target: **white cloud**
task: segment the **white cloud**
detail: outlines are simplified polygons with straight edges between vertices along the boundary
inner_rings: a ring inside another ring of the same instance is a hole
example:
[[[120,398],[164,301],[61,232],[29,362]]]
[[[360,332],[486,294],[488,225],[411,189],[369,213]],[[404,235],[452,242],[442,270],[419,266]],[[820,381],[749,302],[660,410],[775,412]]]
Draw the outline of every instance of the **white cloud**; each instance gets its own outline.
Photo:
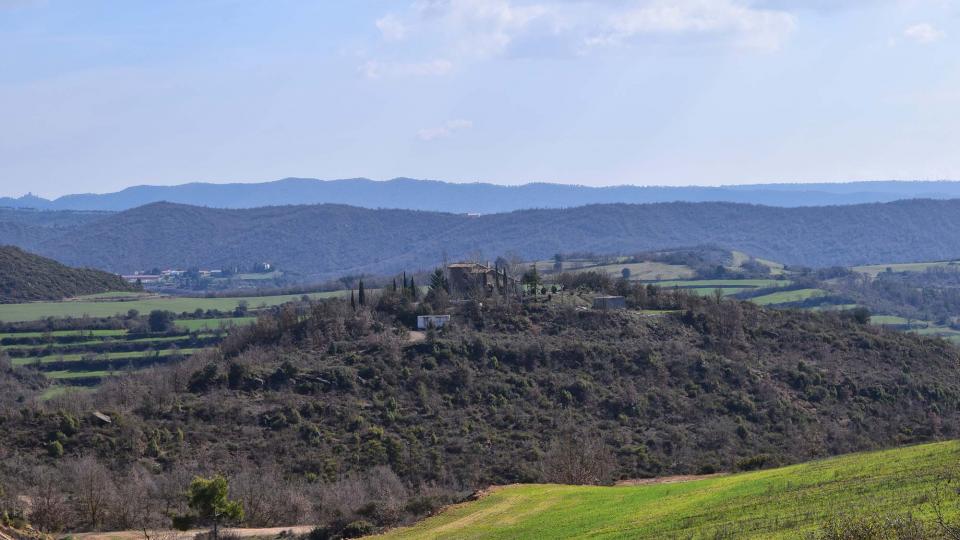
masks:
[[[697,34],[710,34],[730,37],[734,43],[744,47],[771,51],[779,49],[784,40],[792,33],[796,25],[796,17],[785,11],[755,8],[733,0],[688,0],[680,2],[661,0],[642,2],[636,7],[614,14],[604,31],[587,39],[586,44],[591,45],[621,43],[633,37],[645,36]]]
[[[506,50],[516,37],[528,30],[531,25],[555,13],[555,7],[548,4],[534,3],[522,3],[511,0],[418,0],[413,5],[412,14],[417,23],[427,32],[441,35],[462,55],[485,57],[498,54]]]
[[[797,26],[797,17],[787,9],[788,5],[752,0],[414,0],[408,10],[380,18],[377,23],[385,40],[395,40],[401,35],[418,46],[410,50],[439,50],[459,64],[504,55],[546,54],[551,55],[600,51],[604,45],[635,46],[640,39],[710,38],[714,44],[718,41],[753,50],[774,51],[780,48]]]
[[[453,68],[453,63],[444,59],[437,59],[432,61],[407,63],[401,62],[383,62],[372,60],[368,61],[360,66],[360,72],[366,77],[370,79],[379,79],[385,77],[433,76],[439,76],[449,73]]]
[[[458,131],[473,128],[473,123],[468,120],[459,119],[447,121],[443,126],[426,128],[420,129],[417,134],[420,139],[426,141],[449,137]]]
[[[399,18],[392,14],[388,14],[374,22],[383,37],[383,38],[389,41],[396,41],[403,40],[407,34],[407,27]]]
[[[939,40],[945,37],[945,33],[928,23],[921,23],[907,27],[903,32],[904,37],[920,44],[929,44]]]

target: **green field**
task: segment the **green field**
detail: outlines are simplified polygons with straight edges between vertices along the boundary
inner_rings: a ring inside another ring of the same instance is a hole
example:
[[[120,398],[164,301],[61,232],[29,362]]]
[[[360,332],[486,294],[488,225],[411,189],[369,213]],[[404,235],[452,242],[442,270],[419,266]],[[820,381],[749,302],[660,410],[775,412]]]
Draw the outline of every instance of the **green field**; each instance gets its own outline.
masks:
[[[281,295],[277,296],[226,298],[196,298],[156,296],[132,301],[81,301],[41,302],[0,305],[0,322],[20,322],[38,320],[50,317],[106,317],[125,314],[130,310],[138,310],[142,315],[154,310],[164,310],[176,313],[192,312],[198,309],[207,310],[233,311],[241,302],[246,302],[250,309],[273,306],[300,299],[303,295]],[[306,295],[316,299],[350,295],[345,291],[335,291]]]
[[[787,280],[765,279],[707,279],[703,280],[665,280],[653,282],[654,285],[666,288],[676,287],[687,288],[706,288],[710,289],[721,288],[760,288],[783,287],[791,285],[793,281]]]
[[[785,273],[785,265],[774,261],[758,258],[752,258],[757,262],[769,268],[771,275],[781,275]],[[731,252],[732,258],[732,262],[730,268],[737,270],[741,269],[743,264],[752,259],[747,253],[735,250]]]
[[[203,349],[186,348],[181,349],[172,349],[156,351],[115,352],[111,353],[96,354],[92,353],[82,353],[62,355],[51,355],[39,357],[13,358],[9,360],[13,366],[28,366],[36,363],[45,364],[64,362],[80,361],[85,357],[90,357],[101,358],[109,360],[120,360],[136,358],[152,357],[156,356],[161,357],[173,356],[174,354],[189,355],[193,354]]]
[[[176,327],[181,330],[186,331],[216,330],[222,327],[239,326],[250,324],[256,321],[256,317],[238,317],[236,318],[200,319],[183,319],[175,321]]]
[[[875,277],[880,273],[885,272],[888,268],[894,272],[921,272],[933,267],[941,267],[956,266],[960,265],[960,261],[932,261],[930,262],[884,264],[868,265],[856,266],[852,268],[853,271],[870,275],[871,277]]]
[[[131,339],[120,339],[96,340],[68,343],[51,343],[32,345],[12,345],[0,346],[0,350],[9,350],[13,349],[29,351],[36,350],[48,350],[79,348],[118,342],[138,344],[160,344],[192,339],[190,335],[178,335],[176,336],[169,336],[151,337]],[[213,334],[204,333],[196,335],[199,338],[213,337]]]
[[[827,291],[820,289],[796,289],[798,290],[782,291],[751,298],[748,300],[760,305],[773,305],[797,302],[801,302],[811,298],[815,298],[828,295]]]
[[[687,482],[615,487],[588,487],[553,485],[515,485],[498,489],[480,499],[451,508],[412,527],[393,530],[379,537],[393,539],[524,539],[579,538],[625,539],[644,538],[799,538],[837,516],[883,513],[899,516],[909,512],[920,519],[931,520],[929,496],[936,487],[945,485],[940,476],[954,471],[960,456],[960,443],[953,441],[871,453],[856,454],[776,469],[716,477]],[[956,495],[943,506],[955,520],[958,510]]]
[[[283,276],[283,272],[279,271],[272,271],[274,272],[258,273],[244,273],[233,276],[233,279],[245,281],[263,281],[277,279],[281,278]]]
[[[870,317],[870,323],[877,325],[897,325],[918,324],[924,322],[917,320],[909,320],[903,317],[888,315],[874,315]]]
[[[624,268],[630,269],[630,280],[650,280],[679,279],[693,276],[693,270],[687,266],[683,265],[673,265],[657,262],[648,261],[650,262],[632,263],[623,263],[589,267],[571,270],[575,272],[590,271],[596,271],[606,273],[617,278],[622,277],[622,272]]]
[[[0,339],[13,338],[44,338],[48,336],[52,338],[63,337],[81,336],[108,337],[118,337],[126,334],[128,330],[122,329],[108,329],[104,330],[69,330],[45,332],[28,332],[6,333],[0,333]]]
[[[718,288],[724,296],[729,296],[760,288],[784,287],[793,283],[788,280],[762,279],[706,279],[704,280],[665,280],[650,282],[654,285],[665,288],[672,288],[677,287],[701,296],[712,296]]]
[[[54,385],[49,387],[40,395],[39,399],[42,401],[46,401],[54,398],[87,393],[91,392],[95,389],[81,386],[70,386]]]
[[[87,378],[102,378],[118,372],[110,371],[77,371],[66,370],[62,371],[55,371],[45,372],[45,375],[49,378],[56,380],[65,380]]]

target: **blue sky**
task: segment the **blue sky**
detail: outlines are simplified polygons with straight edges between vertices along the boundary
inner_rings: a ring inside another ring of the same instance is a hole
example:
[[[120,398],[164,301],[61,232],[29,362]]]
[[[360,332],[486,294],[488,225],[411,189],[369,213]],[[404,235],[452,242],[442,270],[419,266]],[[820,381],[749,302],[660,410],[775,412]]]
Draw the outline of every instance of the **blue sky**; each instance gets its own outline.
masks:
[[[271,180],[288,176],[385,179],[398,176],[503,183],[542,181],[589,184],[702,185],[788,181],[960,178],[960,2],[945,0],[407,0],[189,0],[0,0],[0,195],[106,192],[137,184]]]

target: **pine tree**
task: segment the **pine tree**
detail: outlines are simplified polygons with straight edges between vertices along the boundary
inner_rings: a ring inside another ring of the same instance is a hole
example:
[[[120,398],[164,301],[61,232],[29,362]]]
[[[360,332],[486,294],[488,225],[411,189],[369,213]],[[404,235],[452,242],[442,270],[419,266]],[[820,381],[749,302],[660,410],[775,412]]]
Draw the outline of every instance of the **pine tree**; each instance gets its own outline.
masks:
[[[364,284],[361,279],[359,282],[359,295],[358,293],[359,301],[359,306],[366,306],[365,289]]]

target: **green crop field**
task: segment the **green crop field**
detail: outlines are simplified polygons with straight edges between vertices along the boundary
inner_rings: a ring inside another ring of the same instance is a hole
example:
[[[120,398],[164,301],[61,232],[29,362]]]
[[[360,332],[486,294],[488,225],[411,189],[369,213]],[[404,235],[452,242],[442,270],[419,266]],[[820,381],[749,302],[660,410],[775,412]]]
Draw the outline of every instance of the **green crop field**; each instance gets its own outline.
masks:
[[[960,457],[960,443],[952,441],[870,453],[855,454],[776,469],[714,477],[688,482],[610,487],[547,485],[515,485],[498,489],[476,501],[455,506],[416,525],[391,531],[378,538],[392,539],[528,539],[571,538],[624,539],[647,538],[799,538],[837,516],[882,513],[899,516],[909,512],[919,519],[931,520],[932,509],[929,500],[933,491],[944,484],[941,476],[954,471]],[[955,493],[943,508],[956,520],[958,509]]]
[[[773,305],[804,301],[808,299],[820,297],[829,294],[827,291],[820,289],[799,289],[797,290],[783,291],[755,297],[749,299],[750,301],[760,305]]]
[[[256,321],[256,317],[238,317],[236,318],[198,319],[183,319],[175,321],[176,327],[181,330],[186,331],[217,330],[222,327],[241,326],[251,324]]]
[[[124,314],[131,310],[136,310],[143,314],[156,310],[164,310],[176,313],[192,312],[198,309],[213,309],[223,311],[231,311],[237,307],[241,301],[246,302],[250,309],[254,309],[264,306],[273,306],[299,299],[304,295],[281,295],[277,296],[226,298],[197,298],[156,296],[130,301],[82,301],[40,302],[17,304],[0,304],[0,322],[20,322],[38,320],[48,317],[105,317]],[[347,291],[335,291],[307,295],[313,298],[326,298],[349,295]]]

